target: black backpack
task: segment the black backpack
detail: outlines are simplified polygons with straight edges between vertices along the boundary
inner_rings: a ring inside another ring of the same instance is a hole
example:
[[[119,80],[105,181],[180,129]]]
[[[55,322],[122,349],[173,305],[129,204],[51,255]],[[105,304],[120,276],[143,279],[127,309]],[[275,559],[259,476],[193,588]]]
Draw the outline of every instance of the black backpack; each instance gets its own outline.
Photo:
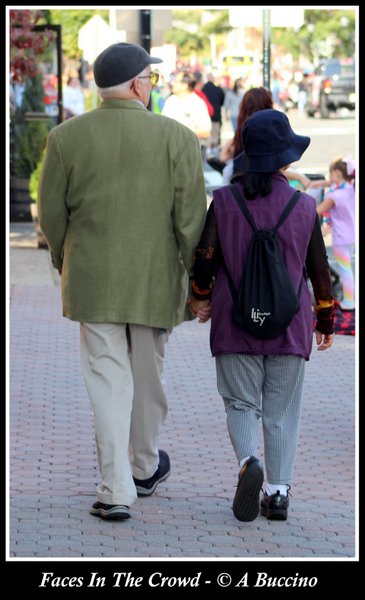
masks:
[[[233,311],[233,317],[235,321],[252,335],[261,339],[268,339],[277,337],[285,330],[300,307],[299,301],[303,277],[296,294],[280,249],[277,232],[299,199],[300,192],[296,191],[285,208],[274,228],[270,230],[258,230],[245,202],[235,185],[230,185],[231,190],[242,212],[254,231],[253,237],[248,250],[245,270],[237,293],[227,268],[228,279],[234,304]]]

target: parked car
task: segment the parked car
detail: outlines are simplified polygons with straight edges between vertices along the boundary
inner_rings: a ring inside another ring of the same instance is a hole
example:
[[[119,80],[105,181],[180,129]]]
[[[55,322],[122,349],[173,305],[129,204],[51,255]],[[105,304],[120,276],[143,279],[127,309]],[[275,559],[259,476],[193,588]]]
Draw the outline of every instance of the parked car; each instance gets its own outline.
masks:
[[[355,109],[356,96],[355,85],[355,64],[353,59],[330,59],[321,61],[308,82],[308,94],[306,108],[306,112],[308,116],[313,117],[317,111],[322,118],[327,118],[331,112],[343,107],[353,110]]]

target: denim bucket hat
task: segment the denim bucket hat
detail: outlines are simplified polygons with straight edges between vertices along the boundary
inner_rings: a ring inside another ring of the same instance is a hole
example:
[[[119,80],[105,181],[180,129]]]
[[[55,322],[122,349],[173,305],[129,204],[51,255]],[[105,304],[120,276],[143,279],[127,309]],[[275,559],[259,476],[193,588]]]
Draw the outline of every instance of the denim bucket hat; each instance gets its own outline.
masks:
[[[122,43],[116,43],[106,48],[96,59],[93,67],[95,83],[100,88],[106,88],[118,85],[130,80],[144,70],[147,65],[164,62],[159,58],[150,56],[144,48],[136,44]]]
[[[311,142],[309,137],[295,134],[285,113],[274,109],[264,109],[255,112],[248,118],[241,133],[244,150],[234,160],[234,172],[274,172],[288,164],[299,160]]]

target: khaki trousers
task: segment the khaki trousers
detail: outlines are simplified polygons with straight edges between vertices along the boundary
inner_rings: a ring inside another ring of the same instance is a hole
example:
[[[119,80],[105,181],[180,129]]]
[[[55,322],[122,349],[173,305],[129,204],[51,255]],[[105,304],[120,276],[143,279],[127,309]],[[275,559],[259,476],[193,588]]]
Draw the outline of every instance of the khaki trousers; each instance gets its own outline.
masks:
[[[97,501],[108,504],[121,504],[129,506],[136,500],[137,496],[132,474],[139,479],[146,479],[152,476],[156,470],[159,462],[158,447],[158,436],[167,414],[167,399],[163,386],[162,379],[164,352],[169,333],[164,329],[160,329],[131,324],[103,323],[84,323],[80,324],[81,367],[94,418],[97,455],[102,481],[97,487]]]

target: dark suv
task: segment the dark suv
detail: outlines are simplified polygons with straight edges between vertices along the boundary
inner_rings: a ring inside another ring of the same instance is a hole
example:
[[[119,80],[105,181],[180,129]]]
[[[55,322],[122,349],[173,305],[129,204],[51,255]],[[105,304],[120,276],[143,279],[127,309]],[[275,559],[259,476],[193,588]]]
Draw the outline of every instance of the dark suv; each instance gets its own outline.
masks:
[[[308,92],[306,108],[307,115],[312,117],[318,110],[322,118],[327,118],[330,111],[335,111],[339,108],[344,107],[354,111],[356,98],[355,87],[355,64],[353,59],[330,59],[328,60],[323,60],[314,72],[308,83]]]

